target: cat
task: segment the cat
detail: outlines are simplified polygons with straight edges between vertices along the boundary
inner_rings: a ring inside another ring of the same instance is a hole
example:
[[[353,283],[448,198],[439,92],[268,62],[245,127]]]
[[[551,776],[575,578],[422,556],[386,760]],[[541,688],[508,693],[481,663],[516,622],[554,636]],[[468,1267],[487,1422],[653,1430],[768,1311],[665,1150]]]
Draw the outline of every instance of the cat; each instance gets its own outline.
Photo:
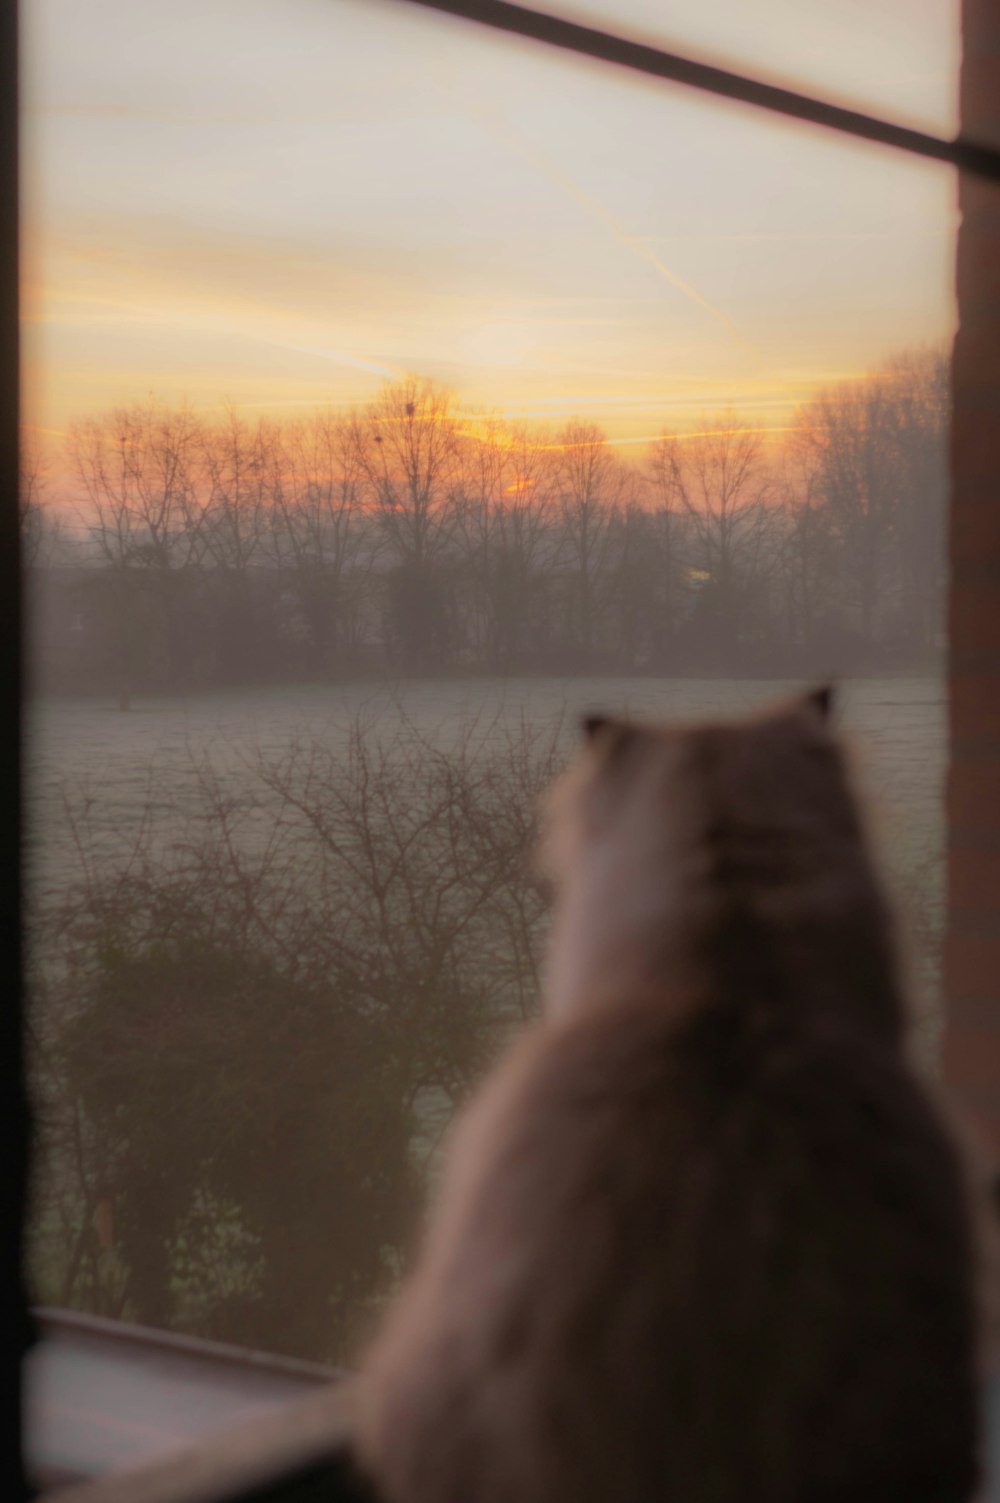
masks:
[[[976,1253],[962,1153],[906,1057],[906,1014],[888,908],[870,858],[843,751],[832,728],[824,689],[745,721],[663,729],[592,717],[582,752],[548,798],[543,853],[557,892],[543,1017],[511,1050],[455,1127],[439,1199],[418,1264],[365,1357],[356,1394],[359,1462],[384,1503],[965,1503],[978,1485]]]

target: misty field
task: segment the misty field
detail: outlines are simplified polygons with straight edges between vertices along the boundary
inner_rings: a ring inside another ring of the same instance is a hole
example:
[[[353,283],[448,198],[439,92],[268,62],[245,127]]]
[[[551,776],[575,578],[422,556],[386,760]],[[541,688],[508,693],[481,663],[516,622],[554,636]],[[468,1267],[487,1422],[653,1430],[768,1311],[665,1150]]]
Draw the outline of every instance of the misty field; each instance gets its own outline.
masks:
[[[66,821],[66,798],[79,808],[88,805],[88,830],[108,856],[129,848],[145,818],[167,839],[198,801],[197,766],[209,759],[237,795],[249,785],[257,757],[280,756],[294,740],[317,738],[337,748],[358,719],[383,739],[405,720],[443,748],[472,731],[482,745],[519,720],[558,733],[570,751],[580,715],[590,710],[621,711],[648,718],[689,720],[750,710],[796,690],[797,684],[754,680],[571,677],[510,680],[479,678],[283,687],[140,699],[128,713],[118,712],[112,698],[56,698],[37,701],[28,707],[28,843],[34,890],[40,899],[74,879],[77,857]],[[937,677],[855,680],[838,686],[838,715],[852,742],[888,869],[906,880],[939,857],[942,835],[941,803],[945,760],[945,689]]]
[[[28,707],[29,955],[33,995],[33,1062],[40,1121],[34,1243],[35,1274],[43,1300],[328,1360],[348,1355],[372,1307],[399,1276],[443,1128],[509,1033],[536,1010],[547,921],[545,895],[531,867],[536,799],[573,747],[582,713],[617,711],[652,719],[690,720],[751,710],[802,686],[770,680],[541,678],[412,680],[151,697],[122,713],[111,698],[41,698]],[[837,699],[884,864],[900,903],[925,1047],[932,1051],[937,1031],[937,948],[941,908],[945,699],[940,680],[918,677],[842,682]]]

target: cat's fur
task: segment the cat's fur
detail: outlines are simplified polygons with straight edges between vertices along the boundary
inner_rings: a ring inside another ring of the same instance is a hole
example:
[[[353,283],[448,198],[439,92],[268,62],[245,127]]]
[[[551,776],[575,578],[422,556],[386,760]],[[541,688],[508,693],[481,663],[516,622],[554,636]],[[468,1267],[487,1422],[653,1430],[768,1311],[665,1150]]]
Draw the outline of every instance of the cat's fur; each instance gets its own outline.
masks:
[[[370,1352],[359,1389],[359,1452],[385,1503],[956,1503],[975,1490],[977,1439],[972,1235],[957,1152],[903,1056],[904,1017],[887,913],[821,697],[746,722],[661,731],[602,722],[548,805],[548,857],[559,887],[545,1018],[508,1055],[459,1124],[423,1257]]]

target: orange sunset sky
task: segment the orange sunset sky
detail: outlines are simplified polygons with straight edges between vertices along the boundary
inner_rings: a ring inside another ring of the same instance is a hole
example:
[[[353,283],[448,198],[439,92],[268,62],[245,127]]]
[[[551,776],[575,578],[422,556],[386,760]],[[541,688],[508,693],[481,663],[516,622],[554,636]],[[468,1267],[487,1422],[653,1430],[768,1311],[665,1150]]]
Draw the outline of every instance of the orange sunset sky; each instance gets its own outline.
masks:
[[[632,444],[726,406],[757,426],[781,429],[819,385],[872,368],[891,350],[946,338],[951,329],[955,186],[951,171],[591,65],[388,0],[29,0],[24,7],[24,282],[26,418],[41,443],[55,443],[73,419],[151,395],[211,412],[229,401],[248,415],[367,400],[387,377],[409,370],[447,382],[467,406],[557,424],[573,413],[600,422],[617,442]],[[955,0],[569,0],[548,7],[946,134],[954,133],[959,30]]]

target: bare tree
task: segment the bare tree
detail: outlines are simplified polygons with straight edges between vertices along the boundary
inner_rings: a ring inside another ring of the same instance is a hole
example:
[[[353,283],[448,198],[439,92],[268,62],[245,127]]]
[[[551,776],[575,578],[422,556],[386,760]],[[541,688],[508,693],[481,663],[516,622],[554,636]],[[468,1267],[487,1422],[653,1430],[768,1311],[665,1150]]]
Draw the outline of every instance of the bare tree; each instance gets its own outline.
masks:
[[[61,530],[58,519],[53,517],[47,500],[48,480],[47,466],[39,448],[22,431],[20,461],[19,515],[22,565],[27,571],[46,563]]]
[[[917,651],[927,651],[942,630],[946,560],[945,527],[948,492],[947,445],[950,410],[950,376],[947,352],[939,349],[905,352],[890,362],[887,375],[892,384],[890,421],[893,428],[899,479],[896,504],[896,539],[900,571],[900,607],[904,632]]]
[[[655,581],[650,602],[648,627],[652,654],[661,661],[671,656],[687,605],[687,591],[684,566],[684,541],[688,526],[686,512],[679,498],[673,477],[673,456],[669,445],[661,442],[653,446],[645,465],[645,511],[648,519],[642,528],[642,547]]]
[[[451,505],[459,475],[460,422],[450,393],[431,382],[412,378],[385,386],[380,395],[353,424],[358,463],[366,478],[373,506],[396,561],[421,566],[438,557],[450,540],[455,520]]]
[[[254,589],[253,567],[262,561],[274,483],[277,436],[274,426],[262,418],[251,426],[231,408],[220,424],[202,430],[199,460],[203,479],[203,500],[200,534],[203,562],[211,571],[210,599],[215,628],[215,645],[223,672],[230,678],[244,678],[259,668],[268,644],[260,618],[263,610],[274,602]]]
[[[715,631],[720,648],[731,650],[752,631],[754,616],[774,560],[773,484],[760,436],[741,427],[734,413],[714,419],[702,419],[696,436],[665,432],[656,447],[652,462],[660,509],[685,518],[690,564],[689,578],[702,605],[703,629]]]
[[[625,499],[631,477],[608,445],[604,432],[595,425],[571,421],[559,435],[556,468],[562,536],[571,584],[570,613],[575,629],[575,636],[586,661],[592,658],[611,587],[612,527],[617,510]]]
[[[219,571],[232,576],[245,576],[261,550],[268,515],[276,439],[275,427],[263,418],[250,426],[230,407],[221,423],[202,430],[199,458],[205,481],[201,516],[200,541],[203,553]]]
[[[114,634],[118,642],[119,706],[127,710],[135,680],[154,635],[166,660],[168,674],[176,675],[183,624],[178,585],[180,576],[191,567],[200,543],[201,521],[193,468],[201,431],[188,409],[171,410],[152,403],[117,409],[104,417],[89,419],[75,425],[69,434],[69,453],[84,496],[83,517],[99,558],[110,575]]]
[[[544,603],[541,595],[552,571],[553,467],[551,454],[524,428],[490,422],[482,424],[465,446],[458,534],[463,562],[472,593],[467,629],[477,658],[504,670],[542,649]]]
[[[201,432],[187,408],[169,409],[153,403],[116,409],[105,417],[83,420],[69,431],[69,452],[90,511],[90,530],[100,556],[111,566],[133,566],[164,573],[187,566],[200,542],[199,512],[192,467]]]
[[[343,644],[358,645],[365,591],[379,552],[379,540],[368,520],[364,504],[365,469],[361,449],[348,420],[327,410],[285,427],[276,450],[272,496],[270,546],[272,561],[290,582],[309,635],[317,667],[327,667]]]
[[[613,521],[609,600],[602,636],[607,649],[624,668],[669,665],[676,624],[673,614],[677,606],[678,594],[673,576],[676,551],[673,528],[661,512],[635,499],[620,508]]]
[[[895,522],[899,504],[900,477],[891,387],[885,377],[871,377],[855,382],[845,382],[821,392],[800,415],[800,426],[813,457],[815,494],[824,502],[844,559],[843,578],[849,604],[855,610],[860,634],[871,642],[888,598]]]
[[[827,674],[842,667],[835,649],[838,623],[837,607],[841,594],[841,558],[829,510],[818,491],[816,470],[809,441],[796,434],[784,446],[779,458],[776,480],[783,501],[774,518],[777,537],[776,583],[781,602],[782,632],[787,649],[810,662],[818,651],[823,659],[816,667]]]
[[[353,433],[360,465],[365,475],[368,499],[387,544],[389,565],[386,577],[386,620],[390,636],[408,667],[425,668],[442,663],[454,643],[453,591],[446,586],[447,556],[456,525],[461,438],[460,424],[450,393],[435,384],[412,378],[386,386],[376,401],[354,419]]]

